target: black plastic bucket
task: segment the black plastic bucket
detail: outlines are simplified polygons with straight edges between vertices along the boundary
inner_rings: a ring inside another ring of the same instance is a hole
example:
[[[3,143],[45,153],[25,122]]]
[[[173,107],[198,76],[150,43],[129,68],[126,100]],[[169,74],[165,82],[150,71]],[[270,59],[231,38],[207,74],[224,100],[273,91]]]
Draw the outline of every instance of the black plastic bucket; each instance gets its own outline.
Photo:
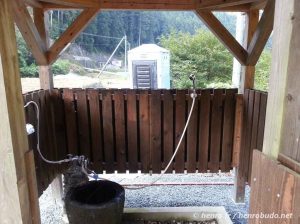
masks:
[[[92,181],[72,189],[68,192],[65,201],[66,210],[69,221],[70,224],[120,224],[122,220],[122,216],[123,212],[125,197],[125,192],[124,188],[120,185],[114,182],[108,181]]]

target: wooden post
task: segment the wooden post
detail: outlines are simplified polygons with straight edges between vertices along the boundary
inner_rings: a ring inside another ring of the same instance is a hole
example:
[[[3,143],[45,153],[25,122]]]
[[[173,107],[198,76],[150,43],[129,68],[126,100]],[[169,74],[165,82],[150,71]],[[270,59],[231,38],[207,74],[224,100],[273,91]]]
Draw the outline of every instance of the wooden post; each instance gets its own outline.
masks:
[[[267,106],[265,132],[263,148],[263,152],[270,157],[277,159],[278,155],[280,151],[291,158],[297,161],[300,161],[299,145],[300,127],[300,117],[299,113],[300,101],[300,75],[299,77],[300,65],[299,61],[300,55],[300,2],[297,0],[282,0],[276,1],[275,12],[274,32],[273,37],[272,64],[269,88],[269,93]]]
[[[257,10],[252,10],[246,13],[246,22],[244,40],[244,47],[247,49],[251,41],[259,20],[259,11]],[[240,85],[239,92],[243,93],[245,89],[252,89],[254,86],[254,84],[255,66],[242,66],[242,72]]]
[[[240,148],[239,161],[238,167],[235,167],[235,176],[233,198],[236,203],[243,203],[245,198],[246,175],[248,168],[247,164],[245,161],[246,159],[250,159],[244,147],[243,140],[242,138],[242,143]],[[246,20],[246,24],[244,44],[245,48],[247,48],[252,38],[259,20],[259,10],[252,10],[247,13]],[[245,89],[250,89],[254,87],[255,66],[242,66],[242,73],[241,80],[239,92],[243,94]],[[244,110],[243,114],[246,115],[246,105],[244,102]],[[243,139],[245,137],[245,129],[241,134]]]
[[[49,30],[48,21],[48,15],[43,9],[39,8],[34,8],[33,11],[34,18],[34,22],[42,40],[48,49],[50,45],[49,40],[49,35],[48,28]],[[39,68],[39,73],[40,85],[41,89],[53,89],[54,86],[53,81],[53,74],[51,69],[51,65],[40,65]]]
[[[30,198],[26,170],[25,159],[25,155],[28,150],[28,143],[25,128],[25,119],[19,71],[18,58],[14,25],[12,14],[12,0],[2,0],[0,10],[0,99],[0,155],[1,159],[0,168],[0,197],[1,199],[0,204],[1,208],[0,211],[1,223],[34,223],[32,208],[33,204],[30,203]],[[35,190],[32,186],[31,190],[38,191],[35,185]]]

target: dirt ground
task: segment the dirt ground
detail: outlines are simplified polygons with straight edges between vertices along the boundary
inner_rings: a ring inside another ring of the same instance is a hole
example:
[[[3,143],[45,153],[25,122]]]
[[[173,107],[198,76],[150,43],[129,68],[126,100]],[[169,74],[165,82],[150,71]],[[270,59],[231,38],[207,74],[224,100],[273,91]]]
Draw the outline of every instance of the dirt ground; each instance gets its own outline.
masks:
[[[126,76],[106,74],[103,75],[99,78],[94,78],[91,76],[82,76],[70,73],[71,74],[65,75],[60,75],[54,76],[54,87],[57,88],[129,88],[129,84]],[[39,78],[23,78],[21,79],[22,85],[22,92],[24,93],[40,89],[40,85]]]

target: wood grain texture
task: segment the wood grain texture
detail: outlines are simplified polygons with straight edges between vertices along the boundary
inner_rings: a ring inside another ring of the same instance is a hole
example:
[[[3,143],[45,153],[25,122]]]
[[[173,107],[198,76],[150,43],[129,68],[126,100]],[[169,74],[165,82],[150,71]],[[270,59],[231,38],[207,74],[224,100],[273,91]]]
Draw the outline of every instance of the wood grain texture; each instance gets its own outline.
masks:
[[[198,136],[199,145],[198,162],[199,160],[198,168],[199,172],[207,172],[208,168],[209,154],[209,143],[210,129],[211,109],[211,97],[210,90],[202,90],[201,93],[200,104],[200,108],[199,129],[199,138]]]
[[[149,94],[148,90],[142,90],[140,91],[139,100],[139,128],[140,134],[139,132],[140,142],[140,150],[141,164],[141,168],[142,172],[149,172],[150,170],[150,109]]]
[[[265,6],[264,11],[258,24],[255,32],[249,45],[247,50],[249,55],[247,60],[247,64],[255,66],[256,65],[263,50],[269,38],[271,33],[273,30],[274,18],[275,4],[275,0],[268,0],[266,7]]]
[[[2,161],[0,164],[0,196],[1,200],[0,204],[1,208],[0,212],[1,222],[6,223],[32,223],[32,210],[31,206],[33,206],[30,202],[28,180],[25,163],[25,154],[28,150],[28,142],[25,129],[25,119],[21,89],[21,82],[19,77],[18,58],[15,33],[12,11],[12,1],[8,0],[2,0],[0,10],[0,96],[0,121],[1,125],[0,130],[0,154]],[[32,187],[31,191],[37,191],[36,187]]]
[[[163,90],[163,140],[164,160],[163,168],[166,168],[172,156],[175,149],[174,148],[174,99],[172,91],[167,90]],[[173,162],[167,171],[170,174],[173,170],[174,166]]]
[[[126,155],[126,129],[125,122],[126,124],[125,117],[125,96],[124,92],[120,91],[115,91],[114,94],[114,106],[115,122],[116,142],[116,158],[117,162],[118,172],[125,173],[126,171],[126,164],[127,160]]]
[[[105,168],[106,172],[110,173],[114,172],[114,152],[115,144],[114,140],[113,119],[112,96],[111,91],[109,90],[103,90],[102,92],[101,90],[102,96],[102,100],[103,130],[104,148]]]
[[[29,13],[23,0],[17,0],[12,2],[14,18],[14,19],[28,47],[31,51],[38,65],[48,65],[48,61],[46,55],[47,46],[46,46],[41,37]]]
[[[162,166],[161,155],[161,106],[161,94],[160,90],[153,90],[151,91],[150,102],[150,145],[151,157],[152,171],[156,173],[160,173],[161,171]]]
[[[127,93],[127,135],[128,149],[128,153],[129,171],[132,172],[137,172],[138,168],[138,138],[137,133],[138,135],[137,105],[137,100],[136,91],[134,90],[128,90]]]
[[[229,172],[231,169],[231,165],[233,152],[234,136],[234,132],[235,110],[235,95],[237,92],[236,88],[231,90],[226,90],[225,97],[224,108],[223,123],[222,140],[221,161],[221,171],[225,172]]]
[[[182,133],[184,129],[186,118],[186,91],[184,90],[177,90],[176,93],[176,97],[175,126],[175,146],[177,146],[181,137]],[[175,169],[176,173],[183,173],[185,169],[185,148],[186,138],[183,138],[183,139],[179,147],[178,153],[175,157]]]
[[[274,224],[285,223],[290,224],[299,223],[300,217],[300,175],[294,172],[282,165],[277,161],[271,159],[262,153],[256,150],[253,155],[254,160],[252,172],[252,181],[250,203],[250,214],[276,214],[280,216],[283,215],[289,215],[288,217],[274,218],[251,218],[248,220],[249,224],[259,223]]]
[[[223,105],[223,90],[221,89],[215,89],[212,101],[211,122],[210,149],[209,168],[211,172],[218,172],[220,167],[221,145],[222,131],[222,127]]]

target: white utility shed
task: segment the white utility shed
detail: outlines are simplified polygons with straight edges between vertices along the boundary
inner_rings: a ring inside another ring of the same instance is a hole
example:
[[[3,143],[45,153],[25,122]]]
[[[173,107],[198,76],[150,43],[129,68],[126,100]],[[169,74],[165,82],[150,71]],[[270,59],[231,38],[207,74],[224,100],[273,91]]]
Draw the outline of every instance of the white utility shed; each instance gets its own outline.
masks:
[[[156,89],[160,88],[169,89],[170,87],[170,54],[169,50],[162,48],[155,44],[144,44],[127,52],[128,53],[128,65],[129,77],[131,88],[152,89]]]

